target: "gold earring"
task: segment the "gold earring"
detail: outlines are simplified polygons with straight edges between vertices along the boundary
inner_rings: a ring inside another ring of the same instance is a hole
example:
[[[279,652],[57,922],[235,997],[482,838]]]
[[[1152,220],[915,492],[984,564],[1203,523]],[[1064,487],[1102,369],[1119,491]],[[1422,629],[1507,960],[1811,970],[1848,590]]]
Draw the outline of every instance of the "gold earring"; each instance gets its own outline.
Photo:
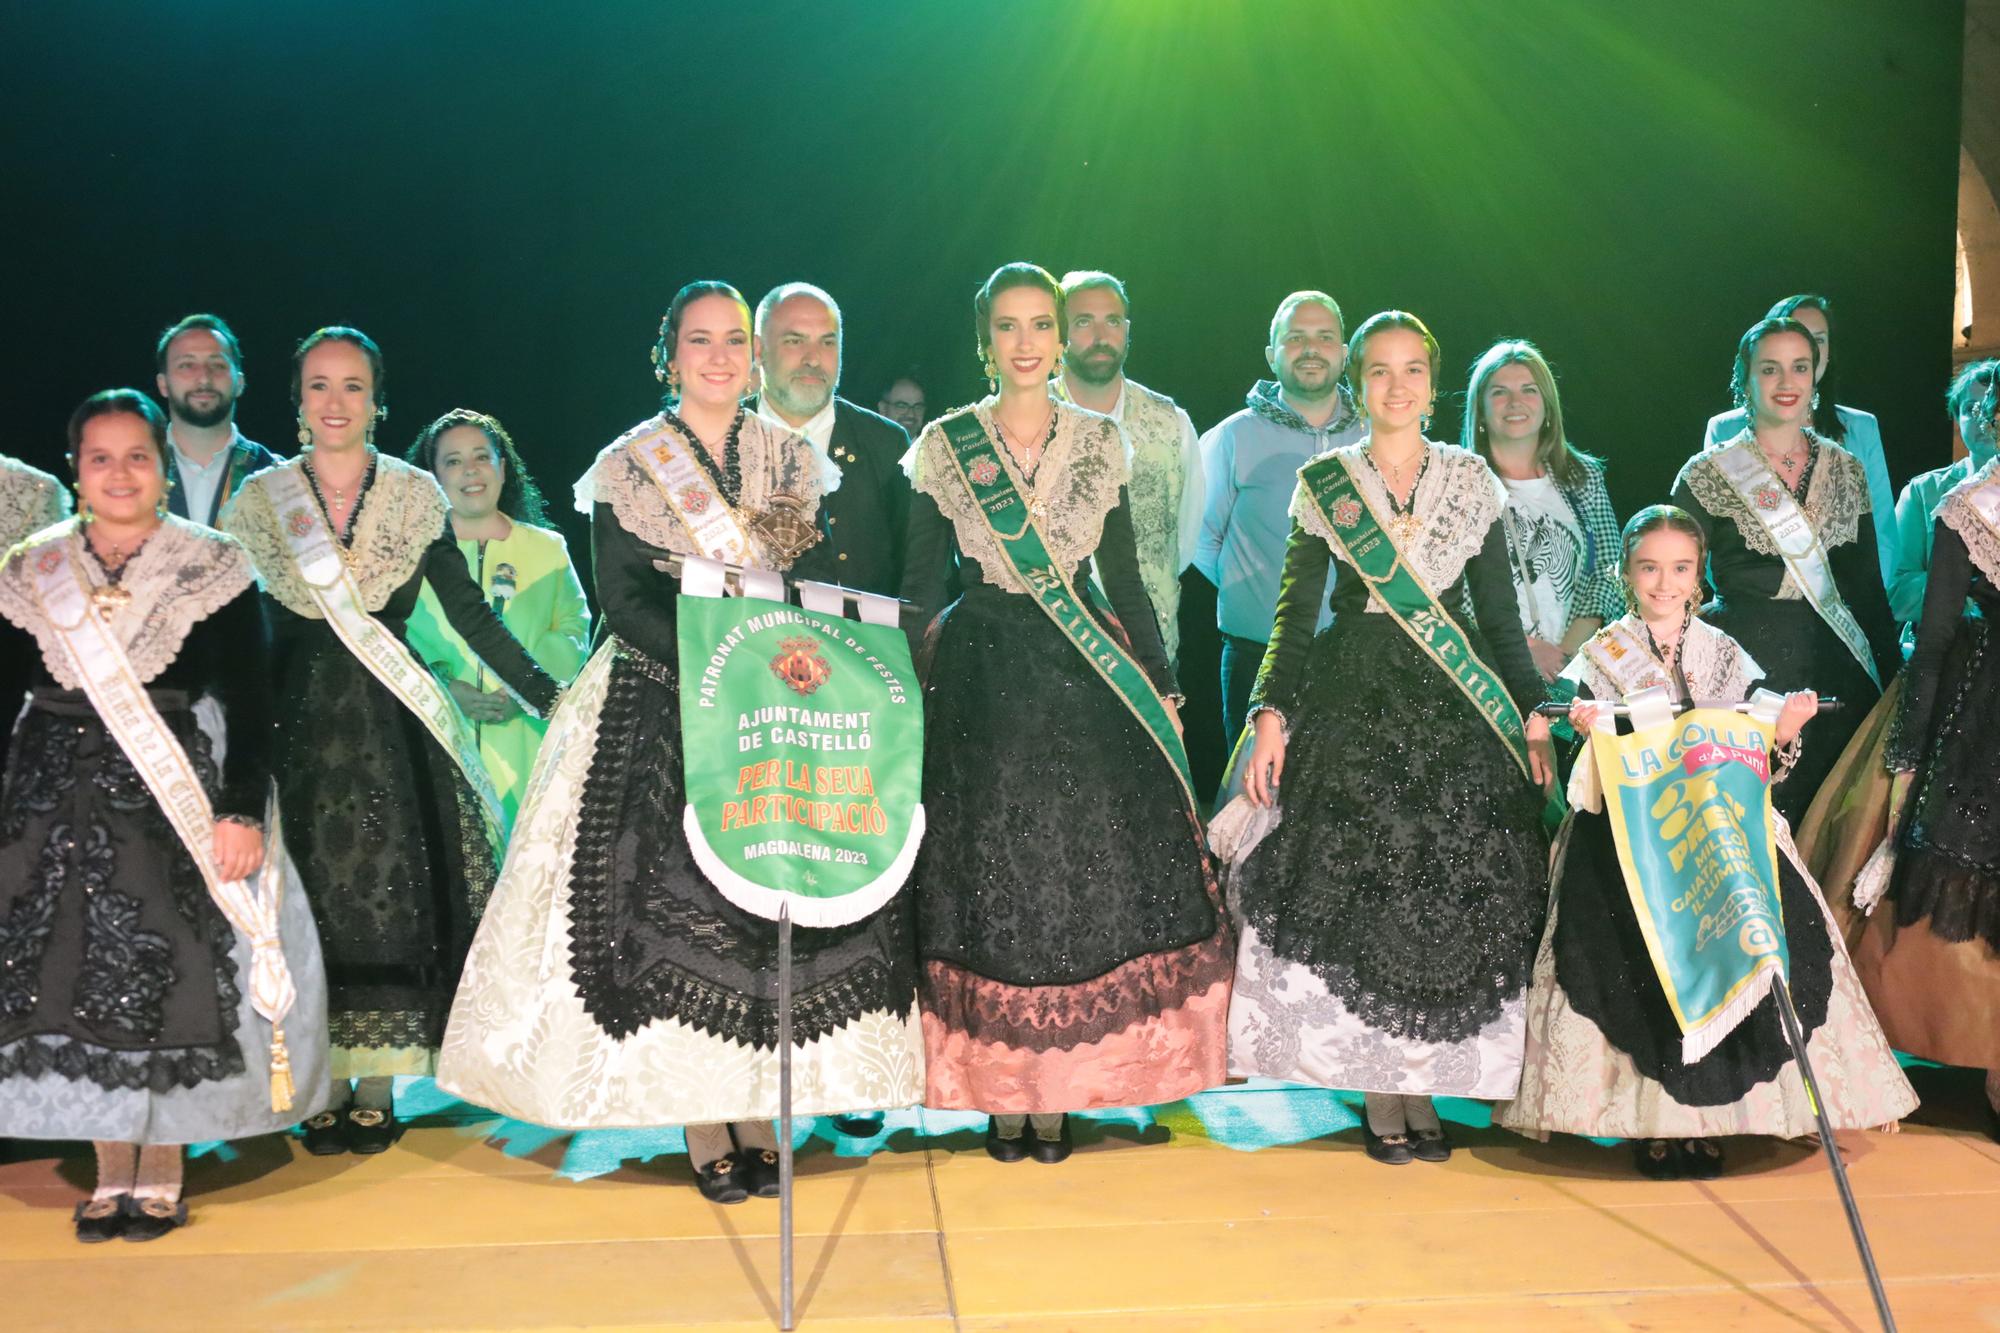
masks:
[[[666,382],[670,393],[678,397],[681,391],[680,378],[677,366],[670,365],[667,370],[666,377]]]
[[[998,389],[997,368],[990,352],[982,354],[982,364],[983,372],[989,388],[989,392],[996,393]]]
[[[155,510],[156,517],[163,520],[169,516],[169,505],[167,496],[164,491],[156,503]]]
[[[302,448],[310,447],[312,443],[312,434],[301,411],[298,417],[297,428],[297,441]]]

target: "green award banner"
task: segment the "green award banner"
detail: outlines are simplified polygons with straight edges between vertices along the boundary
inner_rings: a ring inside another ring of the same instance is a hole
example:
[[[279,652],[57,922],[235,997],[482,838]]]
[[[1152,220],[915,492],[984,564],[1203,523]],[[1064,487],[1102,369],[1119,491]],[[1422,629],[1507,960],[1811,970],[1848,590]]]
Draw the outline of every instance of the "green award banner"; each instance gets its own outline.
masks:
[[[880,909],[905,883],[922,836],[923,703],[906,639],[896,626],[875,625],[756,598],[680,595],[678,602],[681,713],[687,802],[683,825],[697,864],[725,897],[744,910],[775,920],[782,906],[801,925],[830,927],[852,923]]]
[[[1682,1059],[1690,1064],[1709,1052],[1789,973],[1770,794],[1771,724],[1728,709],[1696,708],[1666,723],[1619,737],[1596,731],[1590,736],[1624,880],[1661,986],[1683,1034]]]

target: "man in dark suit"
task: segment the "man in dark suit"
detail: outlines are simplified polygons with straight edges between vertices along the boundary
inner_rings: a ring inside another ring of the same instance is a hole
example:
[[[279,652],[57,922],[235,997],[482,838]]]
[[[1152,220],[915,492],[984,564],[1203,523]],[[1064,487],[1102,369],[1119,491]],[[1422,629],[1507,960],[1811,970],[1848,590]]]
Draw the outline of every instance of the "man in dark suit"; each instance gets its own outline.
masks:
[[[190,314],[165,330],[156,343],[156,388],[167,404],[170,478],[169,508],[174,514],[211,527],[243,478],[282,460],[274,452],[242,435],[234,423],[235,404],[244,386],[239,343],[227,323],[214,314]]]
[[[833,297],[814,285],[795,281],[777,286],[758,303],[754,318],[754,349],[762,374],[762,389],[753,407],[805,437],[819,457],[822,487],[818,518],[822,538],[791,566],[790,576],[894,597],[901,583],[904,527],[911,491],[900,464],[911,443],[907,432],[895,422],[837,396],[842,348],[841,316]],[[883,1129],[881,1112],[833,1116],[835,1128],[852,1137],[873,1137]]]
[[[797,282],[780,285],[765,296],[755,311],[755,348],[764,381],[755,408],[808,438],[821,463],[822,491],[818,520],[822,538],[791,567],[792,576],[892,596],[901,584],[904,525],[911,491],[899,464],[910,445],[909,435],[895,422],[837,396],[842,348],[840,311],[830,295],[813,285]]]

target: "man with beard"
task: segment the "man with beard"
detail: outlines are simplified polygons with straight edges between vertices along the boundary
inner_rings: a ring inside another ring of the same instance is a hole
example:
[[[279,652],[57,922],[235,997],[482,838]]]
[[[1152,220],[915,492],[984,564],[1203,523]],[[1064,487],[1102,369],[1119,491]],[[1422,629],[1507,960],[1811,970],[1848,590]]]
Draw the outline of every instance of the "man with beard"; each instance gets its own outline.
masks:
[[[840,309],[827,292],[806,282],[782,283],[764,296],[755,310],[753,348],[763,378],[754,408],[807,438],[819,460],[823,492],[818,513],[822,538],[792,565],[789,577],[895,596],[901,584],[903,530],[909,502],[909,486],[900,464],[911,443],[909,435],[895,422],[837,396],[843,343]],[[882,1130],[881,1112],[833,1116],[835,1128],[852,1137],[872,1137]]]
[[[1122,428],[1130,472],[1128,496],[1138,549],[1141,578],[1159,624],[1161,639],[1170,660],[1178,657],[1179,575],[1192,562],[1202,516],[1204,487],[1197,435],[1189,417],[1172,399],[1126,378],[1123,368],[1129,352],[1130,311],[1126,290],[1120,279],[1100,271],[1071,271],[1062,279],[1067,321],[1064,369],[1056,391],[1078,405],[1111,416]]]
[[[760,302],[754,315],[754,348],[762,374],[762,389],[753,407],[807,438],[820,460],[823,493],[818,516],[823,537],[792,566],[791,576],[895,596],[901,581],[903,527],[910,493],[899,463],[911,442],[896,423],[838,396],[843,331],[834,298],[816,286],[798,281],[774,288]]]
[[[243,385],[239,342],[230,327],[218,316],[204,313],[188,315],[163,332],[156,345],[156,388],[168,405],[171,485],[168,504],[172,513],[210,527],[242,479],[281,460],[274,452],[240,434],[233,417]]]
[[[1366,428],[1341,379],[1346,357],[1342,316],[1336,301],[1321,291],[1294,291],[1281,302],[1271,322],[1266,360],[1276,379],[1259,381],[1247,395],[1247,406],[1218,424],[1200,440],[1207,495],[1194,564],[1218,589],[1218,625],[1223,637],[1221,672],[1226,742],[1235,744],[1272,629],[1290,524],[1289,511],[1298,469],[1315,454],[1360,440]],[[1330,612],[1322,606],[1320,628],[1330,622]]]

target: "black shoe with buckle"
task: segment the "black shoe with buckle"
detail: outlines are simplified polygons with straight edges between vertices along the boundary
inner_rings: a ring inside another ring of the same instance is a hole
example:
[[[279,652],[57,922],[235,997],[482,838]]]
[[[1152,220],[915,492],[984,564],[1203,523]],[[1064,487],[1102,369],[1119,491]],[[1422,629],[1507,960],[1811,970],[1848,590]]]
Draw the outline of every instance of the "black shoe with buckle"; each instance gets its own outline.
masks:
[[[373,1155],[386,1151],[397,1137],[400,1127],[392,1111],[379,1108],[354,1106],[347,1109],[344,1136],[349,1150],[360,1155]]]
[[[186,1224],[188,1216],[187,1206],[183,1200],[169,1200],[154,1198],[127,1198],[125,1207],[126,1221],[121,1234],[124,1241],[143,1242],[154,1240]]]
[[[745,1182],[751,1193],[759,1198],[778,1198],[781,1193],[781,1176],[779,1154],[773,1150],[763,1149],[742,1150],[745,1158],[743,1173]]]
[[[1452,1149],[1442,1129],[1414,1131],[1410,1136],[1412,1154],[1417,1160],[1434,1163],[1443,1163],[1452,1156]]]
[[[1687,1178],[1700,1180],[1713,1179],[1722,1173],[1724,1162],[1722,1147],[1714,1140],[1707,1138],[1689,1138],[1680,1141],[1677,1152],[1681,1175]]]
[[[125,1193],[101,1198],[94,1198],[78,1204],[73,1213],[76,1238],[80,1243],[93,1244],[115,1239],[123,1233],[126,1222],[125,1205],[130,1202],[130,1196]]]
[[[1063,1114],[1057,1137],[1053,1139],[1044,1138],[1037,1129],[1032,1133],[1030,1152],[1036,1161],[1043,1164],[1059,1164],[1071,1155],[1072,1145],[1069,1117]]]
[[[340,1111],[329,1109],[311,1117],[304,1122],[303,1145],[308,1153],[322,1156],[343,1154],[349,1149],[343,1132]]]
[[[998,1162],[1013,1163],[1022,1161],[1027,1155],[1024,1124],[1023,1132],[1010,1137],[1002,1137],[998,1131],[998,1118],[990,1115],[985,1138],[985,1149],[988,1155]]]
[[[714,1203],[728,1205],[742,1203],[750,1197],[751,1190],[746,1179],[746,1173],[733,1154],[726,1154],[694,1169],[698,1186],[704,1198]]]
[[[1381,1136],[1376,1134],[1364,1123],[1365,1151],[1371,1159],[1390,1165],[1408,1165],[1415,1157],[1407,1134]]]
[[[1642,1175],[1655,1180],[1677,1179],[1680,1174],[1680,1158],[1671,1141],[1656,1138],[1636,1141],[1633,1146],[1635,1166]]]

